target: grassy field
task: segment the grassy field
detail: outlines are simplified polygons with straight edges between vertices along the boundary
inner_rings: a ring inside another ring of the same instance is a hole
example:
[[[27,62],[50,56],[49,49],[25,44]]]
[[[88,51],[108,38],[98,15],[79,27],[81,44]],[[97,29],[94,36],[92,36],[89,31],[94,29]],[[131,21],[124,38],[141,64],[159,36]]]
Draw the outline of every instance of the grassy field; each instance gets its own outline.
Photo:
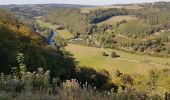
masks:
[[[90,13],[90,11],[92,11],[97,10],[102,8],[100,7],[88,7],[86,8],[81,8],[81,13]]]
[[[166,58],[152,57],[148,56],[144,56],[127,53],[121,51],[113,50],[121,57],[117,58],[111,58],[109,55],[108,57],[102,56],[102,50],[99,48],[89,47],[77,45],[71,44],[70,44],[64,49],[71,52],[79,63],[79,65],[84,66],[92,67],[98,70],[99,69],[104,69],[108,71],[113,76],[116,69],[117,71],[117,69],[124,73],[128,73],[130,74],[134,73],[147,74],[148,71],[152,69],[158,69],[167,67],[169,67],[161,64],[167,64],[165,63],[170,62],[170,59]],[[148,63],[141,62],[145,60],[152,60],[150,61],[152,62]],[[112,52],[112,50],[110,49],[105,49],[109,52]]]
[[[104,6],[101,8],[106,9],[115,8],[119,8],[130,9],[142,9],[143,7],[136,5],[128,5],[130,6],[126,5],[128,6]]]
[[[48,27],[49,28],[57,31],[58,35],[65,39],[69,39],[70,38],[74,36],[69,32],[69,31],[65,29],[61,30],[57,30],[55,29],[59,26],[58,25],[54,25],[50,23],[46,22],[44,22],[38,18],[37,20],[37,24],[38,23],[43,27]]]
[[[108,10],[107,9],[113,8],[122,9],[120,8],[129,9],[134,9],[132,10],[136,9],[140,9],[144,8],[137,5],[130,5],[128,6],[103,6],[93,7],[81,8],[81,12],[84,13],[89,13],[91,11],[102,9]]]
[[[122,21],[123,20],[130,21],[128,20],[133,20],[137,19],[137,18],[130,16],[114,16],[109,19],[100,23],[97,24],[99,25],[106,24],[110,25],[117,24],[115,23]]]
[[[73,37],[73,36],[68,30],[64,29],[62,30],[57,30],[59,36],[60,36],[65,39],[69,39]]]
[[[47,27],[54,30],[58,27],[58,25],[54,25],[50,23],[41,21],[42,20],[37,20],[37,23],[41,25],[43,27]]]

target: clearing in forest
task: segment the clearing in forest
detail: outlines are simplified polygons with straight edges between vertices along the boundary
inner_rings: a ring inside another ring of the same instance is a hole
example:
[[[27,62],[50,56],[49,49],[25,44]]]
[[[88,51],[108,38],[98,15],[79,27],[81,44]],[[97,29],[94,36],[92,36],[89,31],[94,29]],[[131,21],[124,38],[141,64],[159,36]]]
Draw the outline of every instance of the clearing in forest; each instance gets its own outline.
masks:
[[[128,20],[133,20],[138,19],[136,17],[128,16],[114,16],[109,19],[105,21],[98,23],[98,25],[106,24],[110,25],[117,24],[115,23],[122,21],[123,20],[130,21]]]

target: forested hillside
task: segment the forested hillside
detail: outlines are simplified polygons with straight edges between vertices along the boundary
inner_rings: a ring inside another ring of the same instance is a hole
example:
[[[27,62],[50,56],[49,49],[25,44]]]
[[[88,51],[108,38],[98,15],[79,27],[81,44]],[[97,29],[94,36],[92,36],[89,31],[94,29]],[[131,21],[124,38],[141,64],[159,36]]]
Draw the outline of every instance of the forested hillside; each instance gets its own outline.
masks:
[[[93,33],[93,29],[96,28],[95,22],[96,23],[98,23],[108,19],[109,18],[113,16],[120,15],[126,15],[127,13],[128,12],[124,9],[117,9],[101,10],[91,11],[91,12],[87,14],[81,13],[81,9],[77,8],[63,8],[59,9],[55,10],[57,11],[52,11],[46,14],[43,18],[44,21],[50,22],[54,24],[60,24],[67,28],[70,31],[74,34],[91,34]],[[50,15],[51,17],[51,18],[49,17]],[[70,20],[71,19],[73,20]]]
[[[57,85],[61,84],[61,82],[72,79],[76,78],[82,87],[86,82],[92,86],[97,86],[97,89],[105,90],[107,89],[116,88],[118,87],[112,84],[114,83],[110,83],[110,77],[108,73],[107,75],[107,71],[101,70],[101,73],[99,70],[99,72],[91,68],[86,67],[78,68],[77,63],[74,59],[70,53],[62,49],[57,48],[54,46],[48,44],[45,40],[40,34],[33,31],[32,27],[26,24],[17,22],[17,21],[13,19],[12,13],[6,10],[2,9],[1,8],[0,13],[2,17],[0,17],[0,41],[1,39],[0,46],[1,47],[0,54],[1,58],[0,65],[0,71],[2,74],[0,78],[0,82],[5,85],[7,80],[5,81],[3,80],[5,76],[2,75],[15,75],[10,78],[11,79],[16,78],[21,81],[27,81],[25,80],[21,80],[21,77],[25,77],[26,73],[31,73],[38,74],[39,69],[44,72],[40,73],[45,75],[44,71],[50,71],[49,75],[49,81],[46,82],[50,85],[53,81],[54,83],[53,78],[57,79],[57,84],[55,83]],[[3,85],[2,88],[0,85],[0,90],[3,89]],[[95,75],[95,77],[91,77],[91,75]],[[108,87],[106,86],[104,85],[108,85]],[[13,80],[8,80],[11,81]]]
[[[71,57],[68,56],[63,53],[63,51],[59,51],[55,50],[55,48],[48,46],[44,39],[39,35],[31,30],[31,28],[27,25],[20,23],[19,23],[12,19],[11,13],[10,13],[5,10],[1,9],[0,12],[1,16],[0,17],[0,41],[1,39],[0,45],[1,49],[0,50],[1,54],[0,52],[1,59],[0,62],[0,72],[6,73],[7,74],[11,73],[12,68],[18,66],[18,64],[16,60],[16,57],[18,53],[23,53],[25,58],[24,62],[26,66],[29,71],[34,71],[39,67],[41,67],[45,69],[50,69],[52,68],[57,69],[55,73],[56,73],[57,77],[65,72],[59,73],[63,70],[71,70],[68,72],[72,72],[72,68],[74,68],[74,63]],[[68,77],[70,77],[69,74]]]

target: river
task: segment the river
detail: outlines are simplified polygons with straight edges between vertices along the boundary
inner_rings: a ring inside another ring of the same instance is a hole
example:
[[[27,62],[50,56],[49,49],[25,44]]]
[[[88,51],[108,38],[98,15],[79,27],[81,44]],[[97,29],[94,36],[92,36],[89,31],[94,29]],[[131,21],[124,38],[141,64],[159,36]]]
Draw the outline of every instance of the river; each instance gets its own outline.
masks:
[[[58,32],[52,31],[51,34],[51,36],[49,40],[50,45],[55,46],[56,46],[55,43],[54,38],[57,33]]]

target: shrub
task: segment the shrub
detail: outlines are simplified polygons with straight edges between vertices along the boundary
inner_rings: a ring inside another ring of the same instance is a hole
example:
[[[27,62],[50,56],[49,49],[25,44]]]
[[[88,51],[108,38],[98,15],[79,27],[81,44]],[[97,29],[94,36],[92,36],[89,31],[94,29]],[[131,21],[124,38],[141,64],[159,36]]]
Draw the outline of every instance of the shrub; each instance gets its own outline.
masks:
[[[118,57],[115,51],[114,50],[111,54],[112,59],[113,58]]]
[[[28,89],[22,92],[17,94],[16,93],[12,93],[5,91],[1,91],[0,89],[0,99],[4,100],[14,100],[12,99],[21,100],[28,100],[26,99],[35,100],[47,100],[45,99],[52,100],[54,99],[59,100],[126,100],[128,97],[130,100],[143,99],[148,99],[148,97],[137,92],[129,89],[125,90],[120,89],[122,90],[118,93],[114,93],[113,91],[99,92],[98,90],[97,92],[95,88],[89,85],[83,85],[83,87],[81,87],[79,83],[75,80],[67,80],[66,82],[62,82],[64,83],[60,86],[57,86],[55,89],[56,93],[55,94],[48,91],[44,91],[44,88],[41,88],[43,89],[37,91],[33,90],[28,90]],[[50,86],[49,89],[50,91]]]
[[[144,52],[145,48],[144,46],[139,46],[138,51],[140,52]]]
[[[107,54],[107,53],[103,51],[102,54],[104,56],[109,56],[109,54]]]
[[[122,73],[118,70],[116,70],[115,75],[117,77],[119,77]]]
[[[77,73],[76,74],[76,78],[80,83],[81,81],[81,85],[88,83],[89,85],[94,86],[98,89],[104,89],[102,90],[111,89],[104,86],[110,81],[110,78],[108,72],[105,70],[103,70],[99,71],[99,72],[92,68],[88,67],[82,67],[80,68],[79,68]]]
[[[162,96],[153,94],[154,95],[146,94],[146,92],[140,92],[136,90],[134,90],[130,87],[126,87],[133,84],[133,79],[130,75],[126,74],[123,74],[119,76],[120,80],[124,85],[119,87],[120,88],[115,91],[113,87],[113,85],[111,91],[106,90],[105,92],[103,91],[97,91],[96,89],[100,88],[97,86],[102,86],[102,83],[104,86],[108,86],[107,84],[103,84],[103,80],[108,73],[104,70],[100,71],[100,75],[95,72],[92,70],[93,73],[88,75],[86,74],[92,69],[82,69],[84,70],[81,76],[81,79],[86,79],[84,78],[90,77],[92,84],[90,84],[84,80],[86,82],[81,83],[83,82],[79,80],[65,80],[67,81],[61,83],[61,85],[56,85],[58,84],[54,83],[55,87],[53,89],[52,85],[46,85],[47,78],[42,68],[39,68],[37,72],[35,73],[39,74],[38,76],[33,74],[29,74],[31,75],[30,80],[22,80],[23,78],[21,80],[17,80],[13,77],[11,75],[7,76],[6,76],[2,74],[0,76],[0,83],[1,81],[0,88],[0,99],[5,100],[12,99],[23,100],[28,99],[39,100],[49,98],[47,99],[67,100],[68,98],[72,100],[107,100],[127,100],[125,99],[133,100],[137,100],[137,99],[141,100],[145,100],[159,98],[163,98]],[[169,75],[169,70],[164,70],[161,72],[165,72],[158,80],[161,82],[157,83],[162,86],[168,88],[169,77],[164,77],[168,75]],[[155,71],[152,71],[151,76],[154,77],[158,75],[154,73],[156,72]],[[26,84],[32,81],[33,81],[36,80],[35,84]],[[161,79],[164,78],[164,81],[159,80],[160,79]],[[117,73],[118,73],[121,74],[120,73],[117,69]],[[94,85],[93,87],[94,81],[96,85]],[[80,76],[80,75],[81,74],[77,75]],[[105,80],[108,81],[108,79]],[[36,86],[36,88],[33,87]]]
[[[120,77],[121,82],[126,85],[132,85],[133,83],[133,79],[130,75],[126,74],[122,74]]]

